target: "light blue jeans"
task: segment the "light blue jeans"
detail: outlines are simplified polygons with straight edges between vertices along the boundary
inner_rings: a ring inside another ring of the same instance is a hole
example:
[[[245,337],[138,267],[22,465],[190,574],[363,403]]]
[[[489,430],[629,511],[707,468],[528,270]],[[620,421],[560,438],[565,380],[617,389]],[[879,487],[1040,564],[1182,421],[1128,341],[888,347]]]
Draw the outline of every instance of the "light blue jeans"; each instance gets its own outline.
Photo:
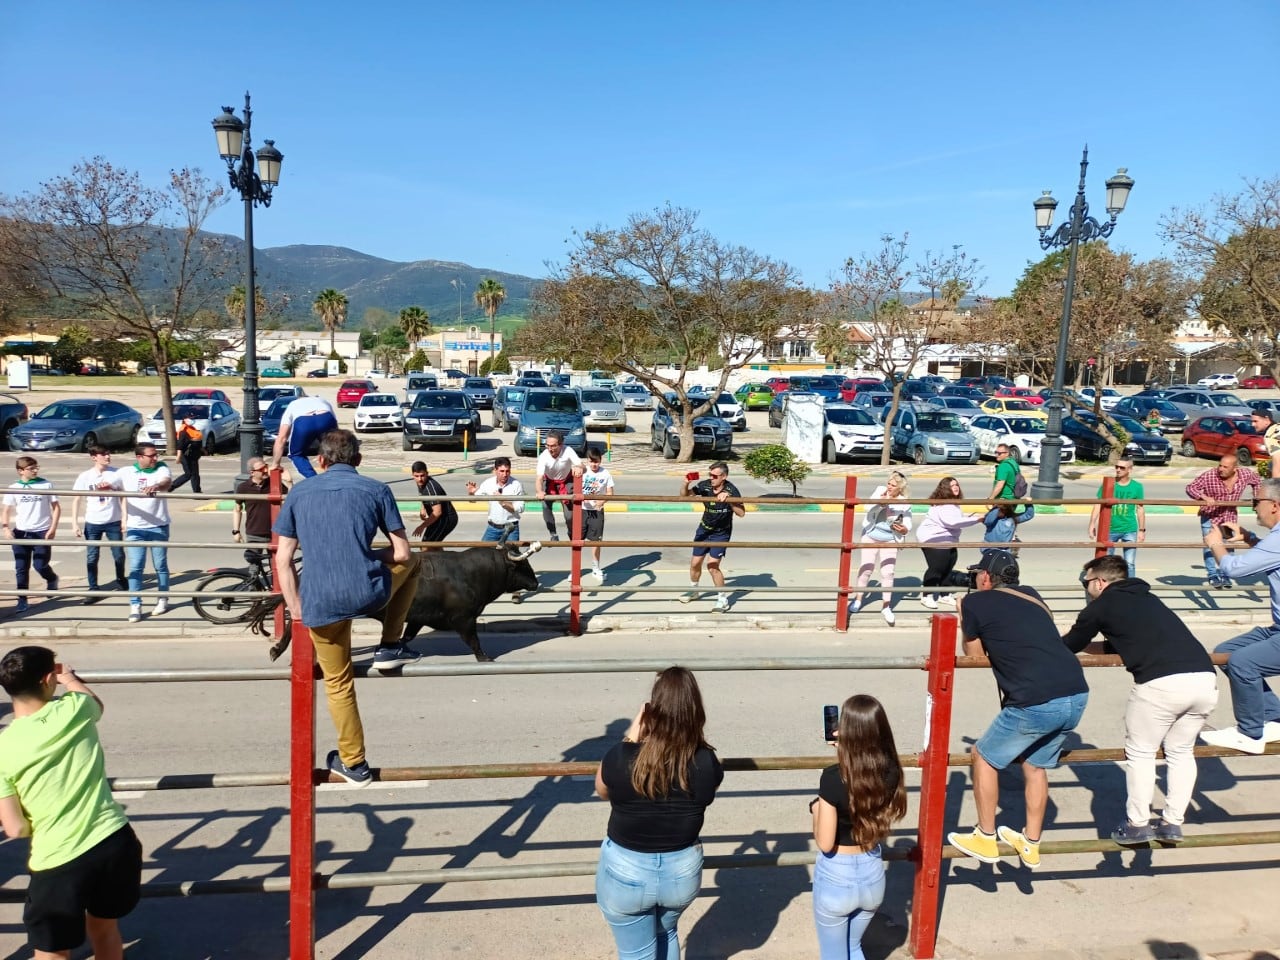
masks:
[[[679,960],[680,954],[676,925],[681,914],[693,900],[700,889],[703,858],[702,845],[698,843],[682,850],[665,853],[640,853],[621,846],[606,838],[602,844],[596,878],[597,903],[615,938],[619,960]]]
[[[861,940],[884,897],[886,886],[885,868],[881,855],[881,849],[878,845],[868,852],[855,854],[818,853],[815,865],[812,897],[820,960],[860,960],[864,957]]]
[[[1209,548],[1205,547],[1202,552],[1205,567],[1206,579],[1211,580],[1218,579],[1221,575],[1217,562],[1212,552]],[[1214,525],[1211,521],[1202,518],[1200,522],[1202,537],[1208,534]]]
[[[1124,559],[1126,563],[1129,578],[1134,578],[1136,574],[1136,557],[1138,552],[1136,548],[1126,547],[1122,549]],[[1131,531],[1126,533],[1118,534],[1113,533],[1109,534],[1110,541],[1114,543],[1137,543],[1137,531]],[[1116,551],[1114,547],[1107,550],[1108,555],[1114,555]]]
[[[1227,663],[1220,668],[1228,678],[1232,695],[1232,706],[1239,733],[1254,739],[1261,739],[1265,722],[1280,721],[1280,700],[1267,682],[1268,678],[1280,675],[1280,626],[1260,626],[1215,647],[1214,653],[1228,655]]]
[[[141,604],[140,593],[147,552],[150,550],[153,566],[156,572],[159,591],[167,594],[169,587],[169,571],[167,561],[167,547],[126,546],[128,562],[128,580],[131,604]],[[148,528],[127,529],[125,536],[126,544],[136,542],[165,541],[169,539],[169,525],[160,527]]]

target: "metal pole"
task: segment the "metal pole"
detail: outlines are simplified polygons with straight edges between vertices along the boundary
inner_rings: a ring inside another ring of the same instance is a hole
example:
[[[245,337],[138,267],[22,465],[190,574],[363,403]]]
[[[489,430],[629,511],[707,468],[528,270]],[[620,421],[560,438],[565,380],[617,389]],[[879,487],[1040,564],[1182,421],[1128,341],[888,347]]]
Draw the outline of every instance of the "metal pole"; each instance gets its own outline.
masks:
[[[570,564],[570,601],[569,632],[577,637],[582,634],[581,618],[583,511],[583,477],[571,473],[572,483],[572,514],[569,526],[570,538],[572,542]]]
[[[1106,544],[1111,541],[1110,530],[1111,517],[1114,506],[1111,500],[1115,495],[1115,482],[1114,477],[1108,477],[1103,479],[1102,490],[1102,500],[1100,508],[1097,535],[1097,545],[1095,549],[1095,558],[1105,556],[1107,552]]]
[[[239,178],[245,209],[246,282],[245,319],[245,344],[243,382],[243,411],[240,432],[240,472],[236,479],[237,483],[249,477],[248,463],[250,459],[262,455],[262,426],[260,420],[258,397],[258,377],[256,343],[256,286],[253,227],[253,206],[258,192],[256,172],[254,168],[255,157],[251,147],[251,116],[250,95],[246,91],[244,114],[244,139]]]

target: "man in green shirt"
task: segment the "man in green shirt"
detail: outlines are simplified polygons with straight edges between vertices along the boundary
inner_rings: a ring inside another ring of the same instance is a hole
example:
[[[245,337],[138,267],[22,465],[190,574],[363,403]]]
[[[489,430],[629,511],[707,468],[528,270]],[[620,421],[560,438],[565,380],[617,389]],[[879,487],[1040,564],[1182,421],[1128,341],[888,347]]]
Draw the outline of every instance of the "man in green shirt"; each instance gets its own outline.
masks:
[[[1123,458],[1115,464],[1115,476],[1114,499],[1134,502],[1116,503],[1111,506],[1109,529],[1106,541],[1114,543],[1139,543],[1145,541],[1145,506],[1141,501],[1146,497],[1141,483],[1132,479],[1133,462]],[[1089,539],[1098,540],[1101,509],[1101,503],[1092,508],[1089,523]],[[1138,552],[1135,547],[1123,547],[1123,555],[1127,566],[1129,579],[1136,577],[1136,557]],[[1095,496],[1102,498],[1104,488],[1100,485]],[[1108,549],[1108,556],[1116,552],[1114,547]]]
[[[44,647],[26,646],[13,649],[0,660],[0,684],[12,698],[14,720],[0,734],[0,825],[9,838],[31,836],[29,866],[31,877],[23,916],[30,943],[38,957],[67,957],[89,937],[96,960],[123,960],[123,945],[117,921],[135,907],[140,897],[142,849],[120,805],[112,798],[96,725],[102,714],[102,703],[71,669],[57,662],[53,652]],[[67,690],[62,696],[53,696],[60,684]]]
[[[1020,472],[1018,464],[1010,457],[1008,444],[1000,443],[995,449],[996,464],[991,498],[994,507],[999,505],[993,501],[1017,499],[1015,492],[1015,485]]]

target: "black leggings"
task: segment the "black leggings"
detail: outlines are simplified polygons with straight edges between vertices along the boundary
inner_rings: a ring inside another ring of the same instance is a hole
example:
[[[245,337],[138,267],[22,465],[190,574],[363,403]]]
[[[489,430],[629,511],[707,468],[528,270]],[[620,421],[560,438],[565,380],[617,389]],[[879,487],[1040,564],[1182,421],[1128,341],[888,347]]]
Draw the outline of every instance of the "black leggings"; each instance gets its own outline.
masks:
[[[922,551],[925,557],[927,567],[922,582],[923,588],[937,587],[942,585],[955,568],[958,558],[958,548],[938,548],[924,547]]]

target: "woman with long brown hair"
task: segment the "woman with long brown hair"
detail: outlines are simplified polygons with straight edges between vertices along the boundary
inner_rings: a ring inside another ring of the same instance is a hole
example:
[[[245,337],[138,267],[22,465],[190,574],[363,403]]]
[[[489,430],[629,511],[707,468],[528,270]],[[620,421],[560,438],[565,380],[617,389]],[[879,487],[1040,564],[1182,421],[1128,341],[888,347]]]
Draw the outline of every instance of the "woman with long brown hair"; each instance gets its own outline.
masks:
[[[958,551],[956,547],[931,546],[933,543],[958,542],[963,528],[981,522],[984,514],[976,512],[964,513],[955,502],[963,498],[960,482],[955,477],[944,477],[930,495],[930,499],[944,502],[932,504],[917,529],[917,540],[921,544],[926,564],[926,572],[922,580],[921,604],[930,609],[936,609],[940,602],[954,608],[956,599],[950,594],[941,595],[928,589],[946,584],[957,563]]]
[[[596,879],[597,904],[612,929],[620,959],[680,960],[676,922],[700,889],[703,856],[699,837],[706,809],[723,778],[723,768],[704,736],[705,713],[698,684],[691,671],[675,665],[658,673],[648,702],[642,706],[623,739],[606,754],[596,775],[596,793],[612,805],[607,834],[602,844]]]
[[[815,840],[819,848],[813,880],[813,907],[821,960],[862,960],[861,939],[885,894],[885,870],[880,847],[894,821],[902,819],[906,811],[906,789],[892,731],[881,703],[870,695],[855,695],[846,700],[841,708],[836,735],[837,763],[822,770],[818,797],[810,802]]]

